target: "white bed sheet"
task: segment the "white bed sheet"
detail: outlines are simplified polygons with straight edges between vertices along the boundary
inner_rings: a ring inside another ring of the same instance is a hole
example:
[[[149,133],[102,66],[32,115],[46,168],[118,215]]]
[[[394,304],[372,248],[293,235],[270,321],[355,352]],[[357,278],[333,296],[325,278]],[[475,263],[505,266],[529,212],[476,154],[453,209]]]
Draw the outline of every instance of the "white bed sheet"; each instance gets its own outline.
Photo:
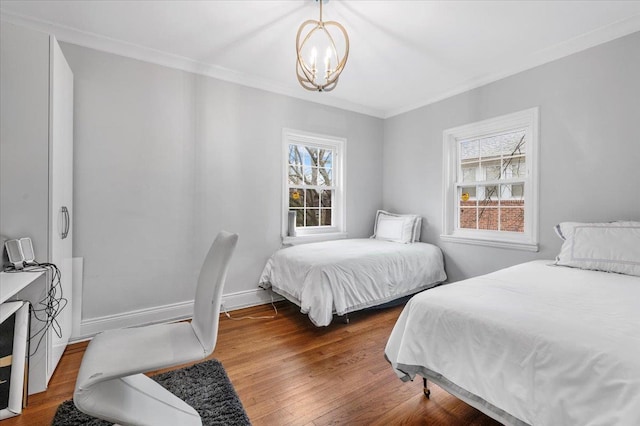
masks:
[[[297,304],[316,326],[330,325],[334,310],[339,315],[377,305],[429,288],[446,279],[442,251],[437,247],[427,243],[404,244],[373,239],[349,239],[299,245],[278,250],[267,262],[260,279],[260,286],[266,289],[270,286],[277,293]]]
[[[456,385],[520,420],[530,425],[640,425],[640,277],[554,266],[552,261],[534,261],[418,294],[409,301],[398,320],[387,343],[385,353],[400,378],[409,379],[427,369],[440,374]]]

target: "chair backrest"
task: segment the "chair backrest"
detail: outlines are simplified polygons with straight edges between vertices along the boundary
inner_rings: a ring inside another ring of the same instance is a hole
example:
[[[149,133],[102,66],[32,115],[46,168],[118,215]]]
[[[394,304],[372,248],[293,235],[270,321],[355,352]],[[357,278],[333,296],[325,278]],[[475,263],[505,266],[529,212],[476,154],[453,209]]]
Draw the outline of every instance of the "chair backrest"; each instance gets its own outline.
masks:
[[[205,259],[199,275],[194,304],[194,315],[191,324],[207,355],[212,353],[216,345],[220,310],[222,293],[230,261],[238,240],[238,235],[227,232],[222,230],[215,239]]]

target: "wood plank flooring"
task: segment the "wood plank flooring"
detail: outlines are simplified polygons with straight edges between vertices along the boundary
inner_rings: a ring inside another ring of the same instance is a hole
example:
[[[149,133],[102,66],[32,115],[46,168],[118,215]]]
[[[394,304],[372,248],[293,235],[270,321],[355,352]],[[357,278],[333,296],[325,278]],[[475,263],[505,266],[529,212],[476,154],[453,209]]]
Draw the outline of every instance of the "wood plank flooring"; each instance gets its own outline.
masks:
[[[328,327],[318,328],[312,325],[306,316],[299,313],[298,308],[286,302],[277,302],[278,314],[275,319],[243,320],[231,320],[222,314],[217,346],[212,357],[222,362],[253,424],[258,425],[456,425],[496,426],[500,424],[433,385],[430,400],[422,395],[422,380],[406,383],[400,381],[384,358],[384,347],[402,306],[350,314],[351,324],[344,324],[338,318]],[[30,396],[29,404],[21,416],[2,421],[1,426],[49,425],[59,403],[72,397],[77,373],[87,342],[70,345],[66,350],[46,392]],[[274,313],[270,304],[232,312],[232,317],[253,316],[269,316]]]

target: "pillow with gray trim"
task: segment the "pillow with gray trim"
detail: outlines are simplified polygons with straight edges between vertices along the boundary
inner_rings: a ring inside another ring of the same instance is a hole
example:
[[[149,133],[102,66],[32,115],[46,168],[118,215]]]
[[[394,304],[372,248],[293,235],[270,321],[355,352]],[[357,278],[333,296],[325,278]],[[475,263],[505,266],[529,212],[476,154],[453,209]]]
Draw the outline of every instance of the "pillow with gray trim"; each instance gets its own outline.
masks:
[[[418,242],[420,238],[422,219],[420,216],[412,214],[397,214],[382,210],[377,210],[374,225],[374,232],[371,238],[404,243],[409,243]]]
[[[571,267],[640,276],[640,222],[630,221],[620,221],[607,223],[592,223],[564,222],[555,226],[555,231],[564,242],[556,259],[556,264]]]

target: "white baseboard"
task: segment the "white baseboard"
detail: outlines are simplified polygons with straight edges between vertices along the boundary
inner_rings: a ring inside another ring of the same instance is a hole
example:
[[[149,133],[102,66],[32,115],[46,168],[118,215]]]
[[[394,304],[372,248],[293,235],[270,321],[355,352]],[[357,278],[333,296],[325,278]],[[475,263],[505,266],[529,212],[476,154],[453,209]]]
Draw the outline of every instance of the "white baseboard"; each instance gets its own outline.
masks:
[[[82,320],[80,324],[80,333],[70,340],[74,342],[85,340],[100,332],[112,329],[146,325],[173,321],[191,318],[193,314],[193,301],[187,301],[149,308],[112,315]],[[255,289],[222,295],[222,304],[225,310],[230,311],[269,303],[273,300],[282,300],[282,297],[262,289]]]
[[[222,304],[225,309],[229,311],[270,303],[273,301],[285,300],[279,295],[274,293],[270,290],[258,289],[250,290],[233,293],[227,295],[223,295],[222,300]]]

